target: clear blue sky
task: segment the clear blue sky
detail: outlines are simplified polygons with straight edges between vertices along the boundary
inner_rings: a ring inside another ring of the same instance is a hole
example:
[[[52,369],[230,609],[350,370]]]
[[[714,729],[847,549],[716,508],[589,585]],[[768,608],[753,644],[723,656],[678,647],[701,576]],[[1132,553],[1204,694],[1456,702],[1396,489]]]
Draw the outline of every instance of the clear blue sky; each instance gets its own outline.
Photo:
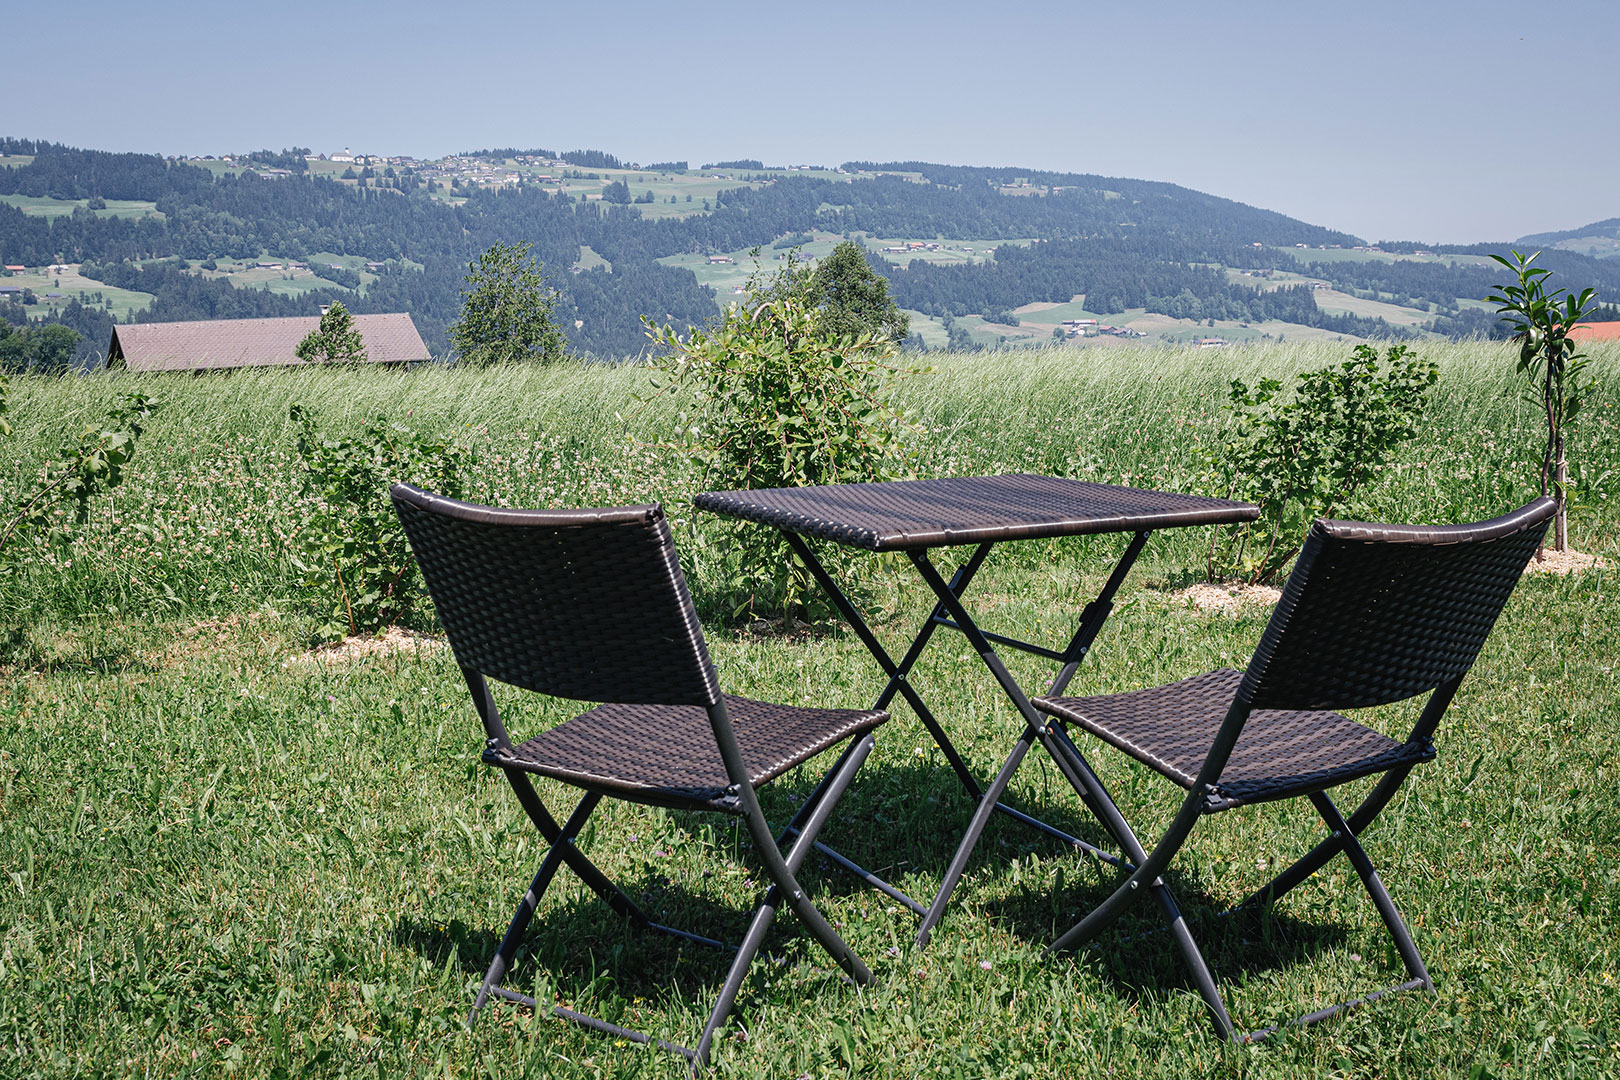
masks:
[[[772,164],[913,158],[961,164],[1011,164],[1170,181],[1366,236],[1452,242],[1499,240],[1620,215],[1620,63],[1620,2],[1580,0],[1549,6],[1481,0],[1105,3],[769,3],[610,0],[562,5],[465,0],[246,4],[80,0],[67,9],[31,3],[6,12],[5,106],[0,132],[98,148],[200,154],[288,146],[431,155],[489,146],[595,147],[638,161],[756,157]]]

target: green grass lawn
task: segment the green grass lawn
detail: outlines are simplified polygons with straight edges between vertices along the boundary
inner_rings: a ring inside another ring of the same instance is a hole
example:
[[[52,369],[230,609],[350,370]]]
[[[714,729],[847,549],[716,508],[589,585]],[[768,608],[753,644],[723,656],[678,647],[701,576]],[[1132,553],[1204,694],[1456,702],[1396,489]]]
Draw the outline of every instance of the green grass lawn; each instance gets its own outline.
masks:
[[[247,372],[223,377],[14,378],[0,500],[6,506],[61,437],[134,388],[162,399],[124,484],[67,537],[28,547],[0,579],[0,724],[0,1076],[680,1077],[682,1061],[497,1005],[469,1032],[460,1021],[542,849],[499,775],[477,764],[482,738],[451,655],[433,641],[366,660],[311,660],[291,556],[311,505],[299,484],[288,405],[306,403],[328,431],[346,432],[376,414],[477,445],[473,497],[512,506],[666,501],[727,690],[789,702],[864,707],[883,683],[858,641],[826,617],[786,638],[731,625],[717,610],[725,536],[684,502],[701,483],[684,460],[652,448],[675,424],[674,402],[636,409],[645,369],[572,364],[555,369]],[[1407,995],[1249,1049],[1218,1044],[1163,937],[1132,938],[1134,922],[1079,954],[1043,956],[1044,943],[1107,892],[1113,873],[1005,820],[992,825],[930,946],[914,950],[912,916],[813,859],[805,882],[881,980],[859,991],[832,977],[808,934],[783,915],[747,983],[714,1058],[716,1076],[1028,1077],[1587,1077],[1620,1075],[1620,723],[1615,569],[1524,580],[1440,731],[1438,760],[1422,767],[1365,839],[1436,978],[1436,996]],[[1175,347],[933,355],[901,395],[927,428],[916,467],[921,476],[1025,470],[1198,492],[1226,384],[1344,360],[1349,346],[1318,342],[1201,352]],[[1321,837],[1306,807],[1236,809],[1202,825],[1170,874],[1238,1024],[1252,1029],[1401,980],[1380,922],[1342,862],[1300,887],[1266,922],[1238,924],[1212,917]],[[1431,415],[1377,489],[1386,518],[1469,521],[1530,497],[1539,428],[1504,347],[1423,344],[1443,369]],[[688,1043],[724,974],[724,958],[635,934],[565,873],[547,898],[509,985]],[[581,845],[663,921],[735,939],[757,894],[758,873],[734,821],[614,804],[599,812]],[[1154,537],[1074,686],[1081,692],[1131,689],[1246,660],[1268,613],[1201,614],[1176,594],[1201,571],[1207,534],[1183,529]],[[823,837],[926,900],[971,809],[940,754],[902,705]],[[1121,549],[1121,537],[1004,544],[972,588],[987,629],[1058,643]],[[914,676],[976,771],[991,774],[1017,734],[1017,717],[960,639],[939,635]],[[1573,448],[1588,485],[1572,523],[1573,545],[1620,561],[1620,347],[1593,348],[1595,387]],[[1116,754],[1081,744],[1143,836],[1165,828],[1180,792]],[[880,636],[895,647],[929,606],[912,575],[874,560],[862,581]],[[1100,833],[1038,750],[1013,785],[1013,802],[1097,841]],[[570,704],[503,693],[513,731],[526,735],[573,714]],[[783,821],[817,774],[804,768],[767,789],[766,812]],[[1014,654],[1013,672],[1035,684],[1049,665]],[[1410,714],[1391,706],[1367,721],[1398,733]]]

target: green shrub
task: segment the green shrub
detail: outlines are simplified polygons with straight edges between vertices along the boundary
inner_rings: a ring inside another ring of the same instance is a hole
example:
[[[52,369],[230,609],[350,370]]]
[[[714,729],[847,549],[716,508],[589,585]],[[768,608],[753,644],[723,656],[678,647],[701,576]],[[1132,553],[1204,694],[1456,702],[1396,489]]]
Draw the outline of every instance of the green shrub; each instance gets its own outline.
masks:
[[[650,338],[668,351],[654,362],[654,395],[685,389],[692,395],[679,414],[675,447],[690,455],[701,469],[701,486],[712,489],[751,489],[890,480],[911,475],[914,456],[912,437],[922,430],[894,400],[897,379],[916,370],[895,365],[896,344],[870,335],[840,336],[828,326],[826,309],[816,303],[806,274],[785,268],[766,282],[757,275],[749,281],[746,303],[732,304],[715,324],[680,337],[674,327],[646,323]],[[727,529],[736,556],[720,581],[732,612],[790,616],[800,609],[811,586],[806,571],[794,563],[784,540],[773,530],[747,525]]]
[[[146,394],[132,394],[108,410],[102,423],[87,425],[76,440],[61,442],[56,460],[48,461],[37,473],[31,492],[0,492],[0,560],[14,541],[47,528],[56,508],[65,501],[75,504],[74,523],[82,523],[87,515],[89,500],[116,487],[123,481],[123,468],[132,458],[145,424],[156,406]],[[0,436],[10,436],[12,429],[6,420],[8,381],[0,375]]]
[[[1368,491],[1400,445],[1414,437],[1431,388],[1438,380],[1438,366],[1411,355],[1406,345],[1391,346],[1382,362],[1374,345],[1356,345],[1352,359],[1299,375],[1291,397],[1283,399],[1281,380],[1263,378],[1253,390],[1240,380],[1232,380],[1226,407],[1232,419],[1210,460],[1215,493],[1258,503],[1261,511],[1258,521],[1218,530],[1211,542],[1207,569],[1210,581],[1236,577],[1259,585],[1273,582],[1292,559],[1311,521],[1318,516],[1377,517]]]
[[[298,451],[307,470],[305,481],[316,506],[301,533],[301,552],[292,560],[302,576],[303,598],[321,622],[316,634],[322,640],[335,640],[346,635],[375,632],[411,618],[424,600],[410,547],[387,494],[391,482],[407,481],[451,498],[461,496],[465,472],[477,462],[472,446],[444,437],[427,436],[379,417],[353,438],[324,439],[304,407],[292,405],[291,417],[299,426]]]

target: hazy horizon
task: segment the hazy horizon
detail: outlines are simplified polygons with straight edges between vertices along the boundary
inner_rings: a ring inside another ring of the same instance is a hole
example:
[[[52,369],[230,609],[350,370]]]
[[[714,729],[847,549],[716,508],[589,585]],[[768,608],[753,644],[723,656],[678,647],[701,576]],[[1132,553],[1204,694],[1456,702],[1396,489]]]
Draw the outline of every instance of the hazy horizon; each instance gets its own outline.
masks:
[[[486,147],[599,148],[635,161],[757,158],[773,164],[915,159],[965,165],[1004,165],[1166,181],[1377,240],[1474,243],[1571,228],[1620,214],[1612,177],[1620,160],[1620,127],[1613,113],[1620,77],[1598,52],[1620,27],[1620,6],[1578,0],[1559,9],[1573,46],[1539,16],[1533,29],[1515,24],[1523,9],[1504,2],[1362,3],[1355,10],[1214,8],[1173,0],[1149,16],[1043,2],[999,13],[952,3],[886,5],[824,4],[809,12],[720,3],[695,11],[627,0],[609,10],[472,1],[454,10],[406,0],[379,11],[290,0],[273,10],[224,9],[187,0],[151,9],[86,0],[73,23],[72,65],[60,50],[30,49],[7,65],[14,105],[0,132],[93,148],[193,155],[297,146],[433,157]],[[44,8],[10,15],[20,42],[45,41],[62,23]]]

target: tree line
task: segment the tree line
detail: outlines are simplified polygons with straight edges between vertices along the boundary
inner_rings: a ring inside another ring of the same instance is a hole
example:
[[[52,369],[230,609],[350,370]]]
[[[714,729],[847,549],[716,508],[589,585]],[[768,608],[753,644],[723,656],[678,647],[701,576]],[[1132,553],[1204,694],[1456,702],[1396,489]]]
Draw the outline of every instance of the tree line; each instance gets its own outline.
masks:
[[[915,260],[908,269],[884,263],[892,294],[901,306],[937,316],[997,313],[1034,301],[1065,303],[1084,293],[1086,309],[1103,316],[1134,309],[1192,320],[1284,321],[1364,337],[1398,337],[1409,333],[1382,320],[1323,312],[1308,285],[1287,286],[1266,291],[1228,282],[1220,267],[1208,263],[1172,262],[1140,247],[1159,247],[1132,239],[1051,241],[1028,246],[1002,245],[996,249],[994,262],[943,266]]]

